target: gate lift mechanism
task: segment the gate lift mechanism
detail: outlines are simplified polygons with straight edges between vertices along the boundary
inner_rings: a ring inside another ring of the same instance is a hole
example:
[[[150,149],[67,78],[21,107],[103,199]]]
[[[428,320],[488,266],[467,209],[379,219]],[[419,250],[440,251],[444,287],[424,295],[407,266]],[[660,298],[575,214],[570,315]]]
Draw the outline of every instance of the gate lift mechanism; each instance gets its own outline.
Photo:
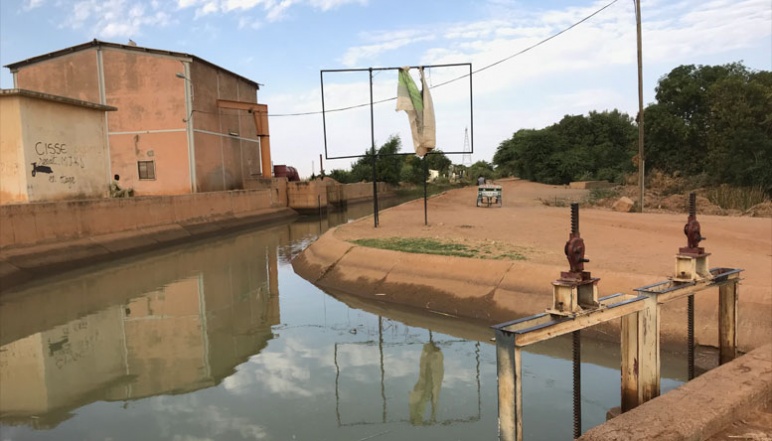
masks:
[[[543,313],[492,326],[496,337],[497,355],[499,423],[499,439],[507,441],[523,440],[522,415],[522,374],[521,351],[526,346],[573,332],[574,352],[574,438],[581,435],[580,348],[580,329],[621,318],[621,412],[629,410],[660,395],[660,356],[659,351],[660,305],[686,296],[689,300],[688,316],[689,374],[690,379],[694,377],[693,294],[711,287],[719,287],[719,317],[718,321],[719,363],[723,364],[736,358],[737,338],[736,332],[739,276],[743,270],[738,268],[708,268],[707,253],[699,244],[703,239],[696,216],[694,193],[690,197],[689,217],[683,231],[687,237],[687,247],[680,248],[676,258],[675,274],[667,280],[635,289],[636,295],[619,293],[599,298],[597,285],[600,279],[592,277],[583,265],[589,261],[585,256],[585,245],[579,231],[578,204],[571,204],[571,232],[564,248],[570,269],[553,282],[553,305]]]

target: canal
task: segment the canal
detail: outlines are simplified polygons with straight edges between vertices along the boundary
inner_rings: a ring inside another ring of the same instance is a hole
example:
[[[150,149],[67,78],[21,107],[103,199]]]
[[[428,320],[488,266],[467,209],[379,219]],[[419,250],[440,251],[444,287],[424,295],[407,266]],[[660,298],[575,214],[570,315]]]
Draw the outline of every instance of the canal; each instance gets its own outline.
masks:
[[[372,212],[367,204],[322,218],[311,218],[181,246],[41,280],[0,296],[0,440],[163,440],[186,441],[219,440],[444,440],[494,440],[497,436],[497,393],[495,349],[488,326],[322,291],[295,274],[289,261],[330,226]],[[540,343],[523,354],[524,425],[526,440],[572,439],[571,338]],[[607,409],[619,405],[619,345],[583,339],[583,430],[603,422]],[[663,392],[680,385],[687,368],[681,358],[663,354]]]

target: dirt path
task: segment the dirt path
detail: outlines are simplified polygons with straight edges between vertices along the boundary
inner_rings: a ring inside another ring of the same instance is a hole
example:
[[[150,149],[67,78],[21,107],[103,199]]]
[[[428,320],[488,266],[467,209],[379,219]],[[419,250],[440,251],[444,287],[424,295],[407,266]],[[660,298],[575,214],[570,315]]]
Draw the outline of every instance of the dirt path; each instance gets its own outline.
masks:
[[[451,191],[430,199],[428,203],[428,226],[424,224],[423,199],[380,212],[380,226],[374,229],[371,215],[338,228],[331,233],[335,239],[346,241],[363,238],[422,237],[497,248],[521,254],[526,260],[517,262],[519,284],[548,294],[532,313],[540,312],[550,304],[551,282],[569,267],[562,250],[570,231],[570,210],[567,204],[563,207],[547,206],[542,201],[581,201],[586,197],[587,191],[514,180],[503,180],[496,183],[503,186],[503,207],[475,207],[477,187],[470,187]],[[599,287],[601,295],[623,292],[631,293],[633,288],[662,280],[673,273],[676,250],[687,244],[683,229],[687,214],[643,213],[621,213],[603,209],[580,209],[580,232],[585,241],[589,262],[585,268],[601,279]],[[772,338],[772,218],[704,216],[698,212],[703,234],[708,239],[701,243],[711,255],[709,261],[710,267],[744,268],[743,281],[740,288],[740,346],[746,348],[759,346]],[[698,319],[696,333],[698,343],[714,344],[718,297],[712,291],[696,296]],[[477,259],[446,258],[447,266],[431,268],[432,278],[464,278],[471,284],[475,283],[476,273],[461,275],[465,267],[478,268],[483,264],[493,272],[502,261],[486,261],[482,263]],[[667,307],[674,317],[683,317],[683,322],[671,325],[685,329],[685,302]],[[362,273],[360,282],[368,284],[368,274]],[[421,271],[416,271],[415,282],[421,284]]]

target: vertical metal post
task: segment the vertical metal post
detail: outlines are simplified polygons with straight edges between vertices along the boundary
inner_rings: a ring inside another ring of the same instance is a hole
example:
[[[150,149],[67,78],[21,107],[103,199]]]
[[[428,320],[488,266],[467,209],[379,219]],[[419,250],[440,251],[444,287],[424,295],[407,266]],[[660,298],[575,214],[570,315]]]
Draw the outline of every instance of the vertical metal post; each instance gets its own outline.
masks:
[[[373,91],[373,77],[372,68],[369,68],[369,81],[370,103],[370,114],[371,136],[372,170],[373,168],[373,193],[374,215],[374,227],[377,228],[379,224],[377,181],[377,173],[376,166],[377,162],[374,133],[374,114]]]
[[[644,144],[644,118],[643,95],[642,48],[641,17],[641,0],[635,0],[637,35],[637,53],[638,75],[638,99],[639,103],[638,120],[638,148],[639,164],[638,168],[639,176],[639,211],[643,214],[644,208],[644,195],[645,185],[644,181],[645,173]]]
[[[328,157],[327,139],[326,124],[326,116],[324,96],[324,71],[320,71],[321,93],[322,112],[323,126],[324,145],[325,157]]]
[[[573,420],[574,424],[573,429],[574,440],[580,437],[582,432],[581,413],[581,331],[577,330],[572,333],[573,347]]]
[[[695,376],[694,328],[694,295],[689,295],[687,298],[687,341],[688,349],[687,347],[688,370],[688,380],[692,380]]]
[[[498,403],[499,441],[517,441],[522,440],[523,433],[522,420],[522,376],[521,349],[516,347],[514,343],[514,335],[496,329],[497,370],[498,384]]]
[[[738,310],[738,285],[737,281],[732,281],[734,282],[719,286],[719,364],[724,364],[736,358],[737,352],[737,332]]]
[[[428,169],[428,162],[426,154],[422,160],[424,163],[424,180],[423,184],[424,196],[424,209],[425,225],[428,225],[428,214],[427,191]]]

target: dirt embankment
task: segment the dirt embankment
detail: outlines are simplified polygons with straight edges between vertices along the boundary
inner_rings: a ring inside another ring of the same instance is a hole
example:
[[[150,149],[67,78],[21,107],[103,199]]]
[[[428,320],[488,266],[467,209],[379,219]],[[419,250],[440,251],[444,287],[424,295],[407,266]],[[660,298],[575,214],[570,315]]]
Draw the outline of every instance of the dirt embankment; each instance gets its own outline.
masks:
[[[562,250],[571,227],[569,207],[546,206],[541,200],[584,200],[586,191],[513,180],[497,182],[503,186],[503,207],[475,207],[477,187],[454,190],[430,199],[428,206],[428,225],[424,225],[423,200],[414,201],[381,212],[379,228],[374,228],[371,215],[328,232],[292,262],[297,273],[320,286],[357,295],[377,301],[404,304],[445,314],[481,319],[493,323],[541,312],[551,304],[551,284],[568,265]],[[601,279],[599,286],[601,296],[621,292],[632,293],[634,288],[666,279],[673,272],[678,248],[687,245],[683,230],[687,214],[649,213],[619,213],[604,209],[580,209],[580,229],[590,261],[585,268]],[[772,338],[772,218],[704,216],[698,212],[703,235],[709,238],[702,243],[710,254],[709,267],[744,268],[743,281],[740,286],[739,343],[742,350],[758,347]],[[350,241],[363,238],[387,238],[392,237],[419,237],[497,248],[524,256],[525,260],[493,260],[412,254],[356,246]],[[717,289],[703,291],[696,296],[696,340],[698,344],[716,345],[718,304]],[[665,340],[682,340],[686,331],[686,301],[665,304],[661,331]],[[600,330],[613,334],[614,326]]]

